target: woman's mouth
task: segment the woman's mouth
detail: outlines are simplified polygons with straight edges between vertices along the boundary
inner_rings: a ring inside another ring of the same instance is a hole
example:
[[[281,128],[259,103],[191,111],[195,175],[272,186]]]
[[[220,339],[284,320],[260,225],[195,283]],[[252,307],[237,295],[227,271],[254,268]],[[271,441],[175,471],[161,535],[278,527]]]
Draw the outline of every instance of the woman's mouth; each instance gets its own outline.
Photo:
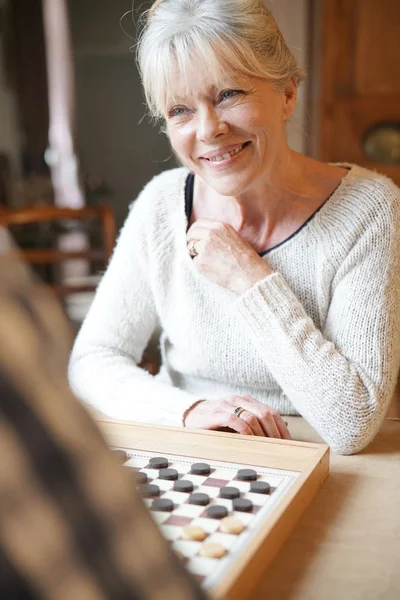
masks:
[[[230,151],[212,158],[202,158],[215,167],[219,166],[224,167],[229,165],[233,163],[236,159],[251,142],[245,142],[237,147]]]

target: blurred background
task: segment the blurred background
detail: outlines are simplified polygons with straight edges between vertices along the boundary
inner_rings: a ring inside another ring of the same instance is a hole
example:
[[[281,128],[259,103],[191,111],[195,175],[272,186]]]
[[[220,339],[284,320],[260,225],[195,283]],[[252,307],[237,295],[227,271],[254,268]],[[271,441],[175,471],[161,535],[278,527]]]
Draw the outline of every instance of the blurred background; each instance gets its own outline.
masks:
[[[349,160],[386,172],[400,183],[400,51],[400,3],[396,0],[271,0],[269,4],[289,44],[308,73],[307,81],[301,88],[296,112],[288,127],[289,144],[295,149],[326,160]],[[175,165],[167,140],[147,119],[140,83],[131,49],[134,43],[136,31],[131,13],[120,19],[132,9],[132,0],[64,0],[72,44],[73,75],[76,83],[76,148],[82,176],[86,179],[87,204],[94,204],[100,199],[111,202],[118,230],[125,217],[129,204],[152,175]],[[42,0],[0,0],[0,133],[1,205],[15,208],[50,201],[50,187],[32,186],[31,197],[22,198],[21,185],[29,179],[49,176],[43,155],[48,145],[48,98]],[[385,125],[387,129],[375,132],[375,139],[364,139],[373,134],[372,129]],[[149,2],[136,2],[135,6],[147,7]]]
[[[132,0],[0,0],[0,224],[9,229],[30,263],[44,281],[51,285],[60,298],[72,323],[78,327],[90,304],[94,289],[111,253],[115,237],[127,214],[129,205],[152,176],[175,165],[166,136],[149,122],[132,49],[136,38],[137,11],[132,16]],[[387,174],[400,184],[400,1],[395,0],[269,0],[269,5],[287,41],[309,76],[300,88],[297,108],[288,126],[289,145],[294,149],[323,160],[354,162]],[[134,2],[135,11],[147,8],[151,2]]]
[[[152,175],[175,165],[166,137],[147,120],[139,76],[135,66],[133,49],[136,33],[131,0],[65,0],[70,35],[72,43],[72,55],[76,93],[76,147],[82,175],[86,180],[88,197],[86,201],[91,204],[109,191],[117,228],[123,223],[129,204]],[[42,0],[0,0],[1,11],[0,88],[0,148],[2,164],[12,178],[44,177],[48,174],[44,159],[44,152],[48,145],[48,97]],[[270,4],[286,37],[302,64],[310,69],[310,59],[312,24],[311,4],[310,0],[276,0]],[[297,111],[289,126],[290,144],[301,152],[309,149],[309,91],[307,84],[301,88]],[[18,208],[27,201],[17,195],[23,191],[12,186],[7,197],[1,203]],[[43,181],[43,194],[51,193]],[[152,3],[144,2],[139,5],[145,8]],[[33,196],[40,190],[32,189]]]

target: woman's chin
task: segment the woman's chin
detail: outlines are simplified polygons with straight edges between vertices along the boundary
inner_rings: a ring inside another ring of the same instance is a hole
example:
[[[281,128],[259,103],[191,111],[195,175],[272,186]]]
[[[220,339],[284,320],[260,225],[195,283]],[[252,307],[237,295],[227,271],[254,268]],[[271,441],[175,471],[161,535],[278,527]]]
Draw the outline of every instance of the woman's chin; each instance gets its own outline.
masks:
[[[210,177],[206,179],[209,186],[216,192],[222,196],[237,197],[244,193],[251,185],[252,178],[247,174],[242,173],[238,174],[232,173],[224,175],[221,174],[217,177]]]

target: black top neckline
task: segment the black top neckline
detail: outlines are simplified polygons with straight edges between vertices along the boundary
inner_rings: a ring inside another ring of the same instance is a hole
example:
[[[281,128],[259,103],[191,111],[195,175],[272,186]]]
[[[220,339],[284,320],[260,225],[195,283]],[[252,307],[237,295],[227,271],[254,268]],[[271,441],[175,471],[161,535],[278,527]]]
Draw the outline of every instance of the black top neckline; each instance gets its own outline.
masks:
[[[257,254],[262,257],[286,243],[294,237],[309,223],[328,201],[336,191],[341,184],[339,183],[335,189],[328,197],[307,219],[299,228],[282,241],[270,248]],[[189,228],[189,225],[193,207],[194,185],[194,173],[189,173],[186,180],[185,189],[185,211]]]
[[[185,211],[187,219],[188,227],[189,227],[190,220],[192,212],[193,207],[194,185],[194,174],[190,172],[186,179],[185,190]]]

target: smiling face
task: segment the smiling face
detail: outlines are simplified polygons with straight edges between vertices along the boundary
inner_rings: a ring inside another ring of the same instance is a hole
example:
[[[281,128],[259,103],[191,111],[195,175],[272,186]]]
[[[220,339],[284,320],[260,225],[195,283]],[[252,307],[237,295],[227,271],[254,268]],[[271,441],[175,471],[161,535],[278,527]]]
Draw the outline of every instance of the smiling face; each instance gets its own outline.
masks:
[[[202,77],[194,70],[194,80],[196,84],[190,92],[180,88],[179,78],[175,76],[170,83],[174,96],[167,97],[165,112],[167,131],[173,149],[182,162],[219,194],[226,196],[238,196],[254,188],[283,160],[288,149],[286,141],[285,122],[293,110],[296,100],[295,87],[288,93],[276,91],[267,80],[240,74],[227,76],[222,86],[210,85],[206,77]]]

